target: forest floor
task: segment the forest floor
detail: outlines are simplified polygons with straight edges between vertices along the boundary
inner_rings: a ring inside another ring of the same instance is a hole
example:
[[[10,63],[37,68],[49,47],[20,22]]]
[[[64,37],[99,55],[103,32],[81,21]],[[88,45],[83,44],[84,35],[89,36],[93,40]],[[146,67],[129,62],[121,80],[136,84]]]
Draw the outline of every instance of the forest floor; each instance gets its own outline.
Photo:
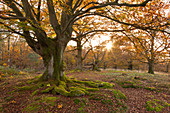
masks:
[[[20,90],[18,88],[26,85],[30,85],[29,81],[40,74],[33,74],[22,72],[21,71],[17,73],[12,71],[8,72],[2,71],[0,69],[0,112],[5,113],[158,113],[170,113],[170,75],[166,74],[156,74],[140,73],[132,71],[108,70],[103,70],[99,72],[87,71],[82,72],[72,71],[66,72],[66,75],[70,78],[77,78],[78,80],[95,81],[99,81],[108,82],[114,84],[114,87],[109,89],[102,88],[98,91],[94,91],[87,95],[79,97],[67,97],[60,95],[55,95],[47,93],[44,94],[40,93],[32,94],[35,92],[33,89],[25,90]]]

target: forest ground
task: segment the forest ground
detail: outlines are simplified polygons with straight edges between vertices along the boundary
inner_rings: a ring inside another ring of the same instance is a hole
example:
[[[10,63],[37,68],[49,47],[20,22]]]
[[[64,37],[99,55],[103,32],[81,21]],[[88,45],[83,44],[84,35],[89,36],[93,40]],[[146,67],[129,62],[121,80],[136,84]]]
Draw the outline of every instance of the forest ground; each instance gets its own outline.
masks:
[[[55,95],[47,93],[44,94],[40,93],[35,93],[34,89],[21,90],[21,87],[26,86],[34,85],[29,81],[40,75],[38,74],[28,73],[20,71],[17,72],[13,70],[0,70],[0,112],[5,113],[157,113],[155,112],[162,113],[170,113],[170,74],[154,74],[142,73],[131,71],[109,70],[103,70],[99,72],[87,71],[80,72],[78,71],[70,71],[65,73],[71,79],[75,78],[79,80],[88,81],[99,81],[112,83],[115,87],[107,89],[101,87],[99,91],[94,91],[87,95],[79,97],[67,97],[60,95]]]

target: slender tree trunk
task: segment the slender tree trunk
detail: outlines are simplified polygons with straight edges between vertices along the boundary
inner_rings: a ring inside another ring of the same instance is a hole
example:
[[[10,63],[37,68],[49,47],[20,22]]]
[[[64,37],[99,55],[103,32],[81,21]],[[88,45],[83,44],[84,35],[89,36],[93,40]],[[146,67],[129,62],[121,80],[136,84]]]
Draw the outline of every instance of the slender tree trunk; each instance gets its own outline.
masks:
[[[8,64],[10,68],[11,66],[11,61],[10,48],[10,37],[8,37]]]
[[[1,32],[0,35],[0,53],[1,57],[0,55],[0,61],[4,60],[3,59],[3,50],[2,47],[3,49],[2,44],[3,43],[1,37]]]
[[[154,74],[154,62],[151,60],[149,60],[148,63],[149,68],[148,69],[148,73]]]
[[[169,63],[167,61],[166,66],[166,71],[168,74],[169,70]]]
[[[128,70],[132,70],[133,68],[132,60],[131,59],[128,63]]]
[[[77,58],[77,68],[78,70],[82,70],[82,51],[81,40],[78,40],[77,43],[77,51],[78,49]]]

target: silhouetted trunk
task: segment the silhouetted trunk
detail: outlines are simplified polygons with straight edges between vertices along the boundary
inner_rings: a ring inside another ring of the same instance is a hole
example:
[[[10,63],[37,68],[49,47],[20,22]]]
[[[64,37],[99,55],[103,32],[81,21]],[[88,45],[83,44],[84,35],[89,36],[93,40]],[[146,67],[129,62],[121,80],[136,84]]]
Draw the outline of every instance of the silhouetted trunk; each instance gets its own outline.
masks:
[[[8,37],[8,64],[10,68],[11,66],[11,61],[10,48],[10,37]]]
[[[132,70],[133,68],[132,60],[131,59],[128,63],[128,70]]]
[[[0,61],[4,60],[3,59],[3,50],[2,47],[3,49],[2,45],[3,41],[2,43],[1,32],[0,34],[0,53],[1,57],[0,55]]]
[[[169,70],[169,63],[167,63],[166,66],[166,71],[168,74]]]
[[[148,69],[148,73],[154,74],[154,62],[151,60],[149,60],[148,63],[149,68]]]

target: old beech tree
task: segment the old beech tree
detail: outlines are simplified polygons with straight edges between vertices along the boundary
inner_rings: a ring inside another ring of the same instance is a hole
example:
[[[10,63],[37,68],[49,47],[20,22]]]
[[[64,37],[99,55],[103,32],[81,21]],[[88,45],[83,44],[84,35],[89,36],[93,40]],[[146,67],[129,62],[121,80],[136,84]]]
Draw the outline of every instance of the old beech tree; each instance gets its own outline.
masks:
[[[47,80],[52,79],[58,81],[64,81],[65,79],[63,67],[63,54],[68,42],[71,40],[72,33],[73,31],[74,23],[80,19],[93,14],[97,10],[103,9],[107,6],[120,7],[144,7],[148,2],[153,0],[135,0],[139,2],[131,2],[128,0],[126,2],[122,2],[122,0],[66,0],[0,0],[0,24],[4,26],[4,28],[11,32],[15,33],[24,37],[29,46],[38,54],[43,58],[44,65],[46,69],[42,77],[43,80]]]

